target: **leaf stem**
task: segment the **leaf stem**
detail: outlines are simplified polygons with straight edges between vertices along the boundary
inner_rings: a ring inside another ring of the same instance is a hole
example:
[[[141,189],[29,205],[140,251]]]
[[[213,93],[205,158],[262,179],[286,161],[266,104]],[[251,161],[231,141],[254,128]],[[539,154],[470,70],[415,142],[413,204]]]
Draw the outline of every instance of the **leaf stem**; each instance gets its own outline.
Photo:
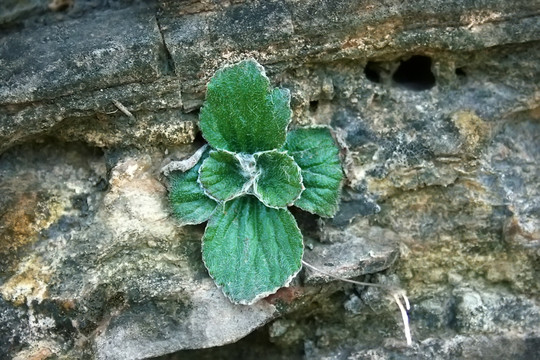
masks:
[[[185,172],[194,167],[200,159],[208,146],[207,143],[200,148],[192,155],[188,158],[180,161],[172,161],[168,164],[162,168],[160,172],[167,176],[173,171],[178,171]]]

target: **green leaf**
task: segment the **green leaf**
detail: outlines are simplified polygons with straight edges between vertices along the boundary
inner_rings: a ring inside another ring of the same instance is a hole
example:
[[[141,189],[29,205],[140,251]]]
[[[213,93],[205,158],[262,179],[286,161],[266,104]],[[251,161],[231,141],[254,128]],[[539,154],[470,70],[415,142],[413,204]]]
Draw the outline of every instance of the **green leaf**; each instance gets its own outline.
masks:
[[[300,195],[303,189],[302,180],[300,169],[292,157],[284,153],[274,151],[255,154],[257,171],[259,172],[254,185],[254,193],[265,205],[276,208],[284,208],[288,205],[292,205]]]
[[[263,67],[254,60],[250,59],[217,71],[208,84],[205,103],[200,112],[200,126],[203,136],[213,148],[252,154],[256,152],[276,149],[282,146],[286,137],[286,129],[290,121],[292,113],[290,107],[290,92],[285,89],[271,89],[269,80],[266,76]]]
[[[204,235],[202,247],[203,259],[210,275],[231,301],[242,304],[251,304],[261,298],[276,292],[280,287],[287,286],[300,269],[303,252],[302,236],[294,218],[288,210],[268,208],[253,196],[244,196],[227,202],[215,212],[209,222]]]
[[[330,217],[334,216],[338,208],[340,196],[340,188],[343,177],[343,171],[340,162],[339,155],[339,151],[333,139],[329,130],[325,128],[307,128],[303,129],[299,129],[289,132],[284,148],[294,159],[301,169],[305,189],[298,200],[293,204],[304,210],[326,217]]]
[[[199,182],[204,189],[207,195],[219,201],[227,201],[246,192],[249,182],[249,174],[245,173],[238,158],[234,154],[223,151],[212,151],[207,159],[203,163],[199,172]]]
[[[190,225],[199,224],[209,219],[218,204],[206,195],[198,182],[197,183],[199,169],[205,158],[208,157],[209,149],[207,149],[194,167],[185,172],[175,171],[171,173],[169,184],[169,198],[172,208],[173,213],[182,225]]]

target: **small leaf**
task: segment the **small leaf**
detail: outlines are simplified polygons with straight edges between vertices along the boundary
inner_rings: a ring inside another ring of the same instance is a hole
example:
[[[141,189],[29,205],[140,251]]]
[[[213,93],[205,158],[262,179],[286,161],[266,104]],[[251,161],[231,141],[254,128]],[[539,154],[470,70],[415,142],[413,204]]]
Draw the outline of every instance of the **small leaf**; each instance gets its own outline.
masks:
[[[213,148],[252,154],[259,151],[271,150],[281,147],[285,141],[286,135],[286,129],[290,121],[292,113],[290,107],[290,94],[288,90],[277,89],[271,90],[269,80],[266,76],[263,68],[255,60],[250,59],[217,71],[208,84],[205,103],[200,112],[200,126],[203,136]]]
[[[255,157],[259,174],[254,185],[254,193],[265,205],[276,208],[284,208],[293,203],[300,195],[303,189],[302,180],[299,168],[292,157],[286,154],[274,151],[256,154]]]
[[[210,275],[231,301],[242,304],[251,304],[261,298],[276,292],[280,287],[287,286],[300,269],[303,252],[302,236],[294,218],[288,210],[268,208],[253,196],[244,196],[227,202],[216,210],[209,222],[204,235],[202,247],[203,259]]]
[[[219,201],[227,201],[244,193],[249,185],[249,175],[245,174],[237,157],[231,153],[223,151],[212,151],[207,159],[203,163],[199,172],[199,181],[207,195]]]
[[[328,129],[324,128],[308,128],[304,129],[299,129],[289,132],[286,143],[284,147],[300,167],[303,179],[303,183],[305,188],[300,197],[294,204],[304,210],[326,217],[330,217],[334,216],[338,208],[341,182],[343,178],[343,171],[340,162],[339,155],[339,151]]]
[[[175,171],[171,173],[169,184],[169,198],[172,208],[173,213],[182,225],[190,225],[199,224],[207,220],[216,208],[217,203],[206,195],[197,180],[199,175],[198,171],[205,158],[209,155],[209,148],[203,154],[197,164],[186,172]]]

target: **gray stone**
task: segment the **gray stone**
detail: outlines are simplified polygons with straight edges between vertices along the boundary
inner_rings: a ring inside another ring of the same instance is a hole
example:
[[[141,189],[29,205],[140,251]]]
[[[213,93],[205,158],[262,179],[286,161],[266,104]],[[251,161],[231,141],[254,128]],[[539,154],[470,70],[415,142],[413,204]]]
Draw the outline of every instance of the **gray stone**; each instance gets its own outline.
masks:
[[[330,353],[315,351],[307,351],[306,358],[329,359],[338,360],[345,359],[358,360],[367,358],[376,360],[397,359],[444,359],[464,359],[471,360],[476,359],[507,358],[527,360],[537,358],[539,354],[539,334],[523,334],[507,333],[500,335],[483,335],[473,338],[459,336],[449,339],[428,338],[411,349],[367,349],[350,352],[342,349],[339,353]]]
[[[136,7],[131,9],[97,12],[91,17],[68,20],[45,27],[30,28],[0,38],[0,132],[0,151],[26,138],[50,132],[56,133],[55,126],[64,121],[83,118],[85,122],[97,122],[118,109],[112,104],[112,100],[120,101],[135,111],[142,109],[156,110],[181,106],[181,97],[177,81],[159,82],[159,78],[168,71],[168,65],[160,31],[153,11],[147,7]],[[141,85],[158,81],[157,84]],[[139,141],[133,138],[131,143]]]
[[[259,51],[263,48],[282,46],[288,44],[293,33],[293,25],[285,2],[248,2],[234,6],[226,7],[223,11],[188,15],[178,18],[172,18],[165,13],[161,21],[164,27],[164,38],[175,65],[177,75],[183,79],[192,83],[196,81],[200,83],[200,79],[194,79],[192,74],[197,74],[203,69],[209,69],[216,66],[216,61],[223,61],[224,57],[236,55],[234,49],[245,49],[242,51]]]
[[[29,14],[43,12],[46,8],[46,3],[41,0],[30,0],[26,1],[10,0],[5,0],[0,5],[0,26],[4,25],[11,23],[28,16]]]
[[[153,81],[159,77],[163,65],[160,58],[162,46],[161,36],[155,18],[148,11],[138,10],[96,13],[91,21],[84,19],[72,20],[42,28],[23,30],[0,40],[0,50],[2,87],[0,89],[0,104],[18,104],[59,97],[72,94],[78,91],[94,90],[127,83]]]
[[[67,153],[61,146],[36,144],[32,147],[21,147],[5,153],[2,159],[2,191],[13,194],[11,200],[0,211],[5,228],[2,233],[3,257],[1,294],[5,301],[0,312],[7,322],[14,317],[33,318],[39,323],[35,327],[30,319],[20,324],[21,329],[2,327],[3,354],[11,347],[5,345],[26,334],[24,342],[33,344],[16,355],[23,358],[45,348],[58,355],[75,345],[77,333],[95,338],[91,356],[100,359],[141,359],[189,348],[205,348],[238,340],[277,315],[276,306],[264,301],[249,307],[231,304],[206,274],[200,258],[200,229],[189,232],[178,228],[169,219],[164,195],[165,189],[152,174],[158,174],[159,155],[133,153],[117,159],[108,179],[107,192],[94,189],[105,177],[105,162],[98,152],[80,145],[72,145]],[[26,205],[40,210],[24,218],[18,213],[4,212],[12,206],[23,214]],[[40,227],[29,233],[24,227],[23,220]],[[62,327],[60,338],[53,339],[50,332],[56,327]],[[92,350],[75,346],[71,357]],[[22,165],[19,159],[26,159],[27,163]]]
[[[190,295],[191,307],[188,311],[184,310],[184,304],[176,302],[172,299],[160,302],[150,302],[134,306],[124,311],[111,322],[106,331],[96,338],[95,349],[96,359],[143,359],[173,352],[183,349],[204,348],[221,345],[233,342],[245,336],[275,316],[276,310],[274,306],[263,302],[248,308],[228,302],[210,279],[206,279],[193,286]]]
[[[313,249],[305,251],[304,258],[306,262],[330,275],[345,278],[352,278],[385,270],[396,260],[399,254],[399,249],[397,236],[394,232],[374,227],[366,228],[361,224],[355,223],[344,231],[330,228],[323,229],[322,236],[329,245],[315,243]],[[305,282],[312,283],[333,281],[331,277],[322,273],[308,269],[305,276]]]

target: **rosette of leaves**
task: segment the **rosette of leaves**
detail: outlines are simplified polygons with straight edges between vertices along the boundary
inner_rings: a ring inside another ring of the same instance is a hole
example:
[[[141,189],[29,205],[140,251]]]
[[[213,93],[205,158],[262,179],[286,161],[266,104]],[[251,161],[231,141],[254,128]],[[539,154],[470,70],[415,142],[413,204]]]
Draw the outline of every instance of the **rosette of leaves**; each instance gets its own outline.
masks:
[[[303,239],[294,217],[286,207],[293,205],[320,216],[332,217],[338,209],[340,186],[343,176],[337,147],[328,128],[301,128],[286,133],[291,120],[290,93],[287,89],[272,88],[262,66],[251,59],[218,70],[208,84],[205,102],[200,112],[200,128],[209,145],[195,166],[184,172],[173,172],[170,179],[170,200],[174,214],[182,224],[198,224],[209,220],[202,241],[203,259],[210,275],[228,298],[235,303],[250,304],[288,285],[301,268],[303,252]]]

